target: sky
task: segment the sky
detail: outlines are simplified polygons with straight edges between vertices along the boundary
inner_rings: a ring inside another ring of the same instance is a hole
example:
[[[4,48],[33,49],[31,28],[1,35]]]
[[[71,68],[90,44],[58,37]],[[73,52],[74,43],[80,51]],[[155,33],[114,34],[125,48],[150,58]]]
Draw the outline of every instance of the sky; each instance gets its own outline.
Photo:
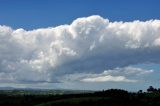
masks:
[[[126,89],[132,91],[136,91],[140,89],[144,90],[151,85],[160,89],[159,80],[160,82],[160,13],[159,15],[160,8],[160,0],[89,0],[0,0],[0,87],[38,88],[49,89],[74,89],[95,90],[99,90],[113,88],[117,88]]]

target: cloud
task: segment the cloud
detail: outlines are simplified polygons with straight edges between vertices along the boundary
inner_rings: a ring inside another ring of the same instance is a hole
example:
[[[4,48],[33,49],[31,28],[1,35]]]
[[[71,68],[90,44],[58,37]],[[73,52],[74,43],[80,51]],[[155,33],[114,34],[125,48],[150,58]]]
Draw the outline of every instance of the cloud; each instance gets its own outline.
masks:
[[[148,70],[140,68],[138,68],[129,66],[127,67],[120,68],[116,68],[113,70],[106,70],[102,73],[105,74],[118,75],[132,76],[137,76],[149,74],[154,72],[154,70]]]
[[[136,64],[149,63],[160,63],[160,20],[137,21],[129,22],[109,22],[109,20],[96,15],[92,15],[94,16],[79,18],[75,20],[69,25],[63,25],[55,27],[43,28],[28,31],[21,28],[15,30],[10,27],[6,26],[0,26],[0,75],[1,76],[0,82],[13,82],[18,83],[29,82],[47,82],[52,83],[59,82],[60,78],[68,74],[81,73],[93,73],[97,74],[101,73],[105,70],[112,70],[118,67],[122,68],[125,67]],[[105,81],[109,80],[112,81],[126,81],[131,81],[119,73],[119,75],[115,76],[100,76],[87,80],[94,81],[98,80]],[[135,73],[130,67],[127,72],[130,73]],[[146,73],[140,69],[139,74]]]
[[[109,76],[101,76],[92,78],[88,78],[82,79],[82,81],[87,82],[105,82],[109,81],[118,82],[136,82],[136,80],[131,80],[127,79],[123,76],[113,76],[107,75]]]
[[[61,81],[63,82],[64,81],[70,82],[74,81],[79,82],[77,81],[88,82],[118,82],[133,83],[141,81],[147,76],[145,75],[151,74],[155,71],[151,70],[146,70],[141,68],[137,68],[129,66],[128,67],[118,68],[111,69],[107,70],[105,70],[101,73],[95,74],[97,73],[80,73],[68,74],[63,77],[61,77]]]

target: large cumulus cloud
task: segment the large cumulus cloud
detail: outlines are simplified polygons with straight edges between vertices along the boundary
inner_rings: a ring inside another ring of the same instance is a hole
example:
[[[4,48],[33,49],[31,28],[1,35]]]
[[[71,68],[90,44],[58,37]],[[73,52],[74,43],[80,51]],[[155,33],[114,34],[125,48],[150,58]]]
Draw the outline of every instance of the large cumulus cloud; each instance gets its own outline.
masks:
[[[160,20],[137,21],[129,22],[109,22],[109,20],[96,15],[88,17],[80,18],[75,20],[69,25],[63,25],[55,27],[44,28],[32,30],[28,31],[23,29],[13,29],[7,26],[0,26],[0,82],[28,83],[41,82],[59,82],[61,81],[60,77],[62,77],[68,74],[81,73],[88,73],[99,74],[104,72],[104,70],[110,70],[115,69],[118,67],[125,67],[136,64],[147,63],[160,63]],[[92,81],[97,79],[83,79],[83,81]],[[117,78],[121,78],[122,82],[126,78],[122,76]],[[109,75],[109,79],[112,79],[113,76]],[[101,79],[100,75],[98,78]],[[127,81],[130,82],[129,78]]]

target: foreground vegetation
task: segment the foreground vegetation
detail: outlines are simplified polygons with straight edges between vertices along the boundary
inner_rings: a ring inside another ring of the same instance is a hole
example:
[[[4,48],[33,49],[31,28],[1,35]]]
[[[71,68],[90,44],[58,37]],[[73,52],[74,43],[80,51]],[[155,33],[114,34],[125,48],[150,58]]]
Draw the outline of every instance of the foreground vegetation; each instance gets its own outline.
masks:
[[[116,89],[111,89],[104,91],[86,93],[72,94],[65,94],[61,95],[49,94],[24,94],[26,93],[20,94],[11,94],[14,92],[10,93],[0,93],[0,106],[80,106],[84,105],[93,106],[135,106],[160,106],[160,90],[158,90],[150,86],[147,90],[147,92],[143,92],[142,89],[135,93],[136,92],[129,92],[124,90]]]

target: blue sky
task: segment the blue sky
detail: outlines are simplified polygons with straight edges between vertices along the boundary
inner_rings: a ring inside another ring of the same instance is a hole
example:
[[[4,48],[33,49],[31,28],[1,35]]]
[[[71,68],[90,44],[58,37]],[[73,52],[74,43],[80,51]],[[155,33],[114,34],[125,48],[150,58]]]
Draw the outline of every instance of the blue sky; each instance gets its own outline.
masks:
[[[0,0],[0,86],[24,87],[35,88],[50,88],[79,89],[93,89],[95,90],[113,88],[121,88],[134,91],[140,89],[145,89],[149,86],[152,85],[156,87],[160,87],[159,83],[160,79],[160,55],[159,57],[160,49],[160,13],[159,15],[160,7],[160,0]]]
[[[65,24],[69,24],[75,19],[81,17],[93,15],[99,15],[103,17],[107,18],[111,21],[127,21],[140,20],[159,19],[160,17],[159,10],[160,12],[160,10],[159,6],[160,2],[159,0],[124,0],[120,1],[114,0],[100,0],[102,1],[96,0],[26,0],[1,0],[0,3],[0,24],[2,25],[6,25],[10,26],[14,28],[20,28],[22,27],[26,29],[37,29],[35,28],[54,26]]]

